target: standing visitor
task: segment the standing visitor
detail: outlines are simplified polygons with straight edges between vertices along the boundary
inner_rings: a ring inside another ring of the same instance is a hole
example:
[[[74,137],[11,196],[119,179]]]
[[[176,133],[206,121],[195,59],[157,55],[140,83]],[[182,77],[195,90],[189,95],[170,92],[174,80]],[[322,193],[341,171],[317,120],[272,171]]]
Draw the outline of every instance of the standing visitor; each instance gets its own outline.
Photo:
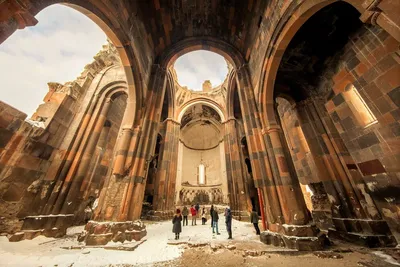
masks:
[[[185,226],[185,221],[186,223],[186,227],[188,224],[188,216],[189,212],[187,207],[185,205],[182,211],[183,219],[183,226]]]
[[[196,217],[197,213],[196,210],[193,205],[192,205],[190,209],[190,210],[192,217],[192,226],[195,225],[197,225],[196,221]]]
[[[204,206],[202,209],[202,225],[205,225],[207,219],[206,218],[206,211]]]
[[[232,223],[232,216],[230,208],[228,208],[226,209],[225,220],[226,226],[228,234],[228,239],[232,239],[232,227],[231,229]]]
[[[216,228],[216,231],[217,235],[221,235],[220,234],[218,230],[218,223],[219,217],[217,209],[216,208],[213,210],[212,221],[213,219],[212,223],[212,227],[213,233],[215,233],[214,228]]]
[[[199,209],[200,211],[200,207],[198,202],[195,206],[196,211],[196,215],[197,217],[200,213]]]
[[[210,210],[211,223],[211,227],[213,227],[213,214],[214,208],[212,204]]]
[[[180,209],[178,209],[177,208],[176,213],[172,221],[173,225],[173,227],[172,232],[175,233],[175,240],[177,240],[179,239],[179,235],[182,230],[182,228],[181,224],[182,218]]]
[[[254,208],[253,208],[250,218],[251,224],[252,222],[256,231],[256,235],[260,235],[260,230],[258,224],[259,218],[257,213]]]

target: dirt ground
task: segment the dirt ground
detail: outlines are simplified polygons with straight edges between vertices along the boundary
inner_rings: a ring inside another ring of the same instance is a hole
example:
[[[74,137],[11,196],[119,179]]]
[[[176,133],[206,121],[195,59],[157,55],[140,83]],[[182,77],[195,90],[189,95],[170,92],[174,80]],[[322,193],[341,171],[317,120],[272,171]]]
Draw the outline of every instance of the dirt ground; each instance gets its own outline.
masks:
[[[226,267],[230,266],[253,267],[278,267],[282,266],[287,267],[382,267],[395,267],[400,266],[396,261],[400,259],[400,249],[383,249],[375,250],[359,247],[348,248],[346,245],[335,246],[326,251],[320,252],[303,252],[280,250],[260,250],[260,247],[241,243],[233,243],[217,246],[207,245],[199,247],[193,247],[185,246],[185,252],[176,260],[148,265],[112,265],[115,266],[122,266],[126,267],[131,266],[181,267],[198,267],[211,266]],[[392,264],[384,259],[388,256],[392,257]],[[383,256],[374,255],[375,253],[385,255]]]
[[[184,267],[188,266],[195,267],[213,266],[226,267],[231,266],[272,267],[278,266],[293,267],[297,267],[301,266],[308,267],[338,267],[338,265],[348,267],[358,267],[362,266],[367,267],[391,267],[397,266],[384,261],[381,258],[371,254],[366,254],[358,252],[344,253],[327,253],[327,258],[316,255],[313,253],[298,255],[283,254],[283,255],[273,253],[259,256],[244,256],[242,251],[238,251],[225,249],[214,252],[206,248],[194,248],[190,249],[187,249],[179,259],[174,261],[161,263],[154,266],[180,266]]]

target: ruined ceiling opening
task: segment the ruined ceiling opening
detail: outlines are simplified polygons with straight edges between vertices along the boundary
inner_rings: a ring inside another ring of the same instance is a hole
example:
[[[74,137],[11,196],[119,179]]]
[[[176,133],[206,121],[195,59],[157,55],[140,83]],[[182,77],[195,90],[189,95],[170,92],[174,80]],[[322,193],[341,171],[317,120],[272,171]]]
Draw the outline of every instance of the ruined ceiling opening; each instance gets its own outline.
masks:
[[[175,80],[183,87],[187,87],[189,90],[209,92],[223,83],[227,76],[230,68],[227,60],[219,54],[204,50],[200,50],[198,51],[194,51],[183,55],[177,59],[173,67],[175,71]]]
[[[62,83],[75,80],[87,63],[91,62],[96,54],[107,41],[106,33],[89,18],[83,14],[71,8],[64,5],[55,4],[46,8],[36,15],[36,19],[40,22],[34,27],[28,27],[21,31],[17,31],[0,46],[0,78],[3,88],[9,88],[5,90],[0,90],[0,99],[27,114],[29,118],[35,111],[39,104],[43,103],[43,98],[48,92],[47,82],[55,82]]]

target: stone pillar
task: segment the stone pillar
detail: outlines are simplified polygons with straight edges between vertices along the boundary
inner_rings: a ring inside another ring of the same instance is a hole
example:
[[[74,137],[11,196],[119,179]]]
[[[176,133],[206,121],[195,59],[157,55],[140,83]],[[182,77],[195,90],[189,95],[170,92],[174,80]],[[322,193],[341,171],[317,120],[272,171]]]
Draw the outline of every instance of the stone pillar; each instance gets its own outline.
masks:
[[[263,231],[260,237],[262,242],[300,250],[318,250],[323,248],[324,236],[317,236],[318,230],[313,226],[307,224],[309,219],[303,197],[299,193],[301,194],[300,186],[295,182],[299,183],[291,175],[286,174],[287,166],[280,135],[276,130],[270,127],[267,132],[264,132],[265,142],[262,135],[261,122],[254,97],[254,93],[247,72],[246,65],[237,70],[237,77],[239,98],[244,121],[244,125],[253,173],[253,177],[256,188],[263,194],[263,201],[259,203],[265,203],[265,211],[265,215],[267,222],[269,231]],[[269,141],[268,154],[266,152],[265,141]],[[279,167],[276,162],[279,162]]]
[[[238,138],[237,127],[237,123],[235,118],[229,118],[225,123],[224,121],[225,131],[225,136],[224,140],[226,161],[227,165],[227,171],[228,183],[230,186],[229,191],[230,195],[230,199],[232,214],[240,219],[248,220],[248,212],[252,209],[248,205],[250,196],[248,191],[246,187],[246,183],[244,173],[244,164],[243,157],[241,157],[241,148],[239,144],[240,140]]]
[[[148,167],[150,158],[151,158],[156,146],[157,136],[161,113],[166,87],[166,71],[159,66],[155,66],[155,70],[153,76],[154,80],[151,87],[148,92],[150,101],[148,101],[149,104],[145,114],[145,120],[143,128],[143,133],[136,156],[134,160],[134,164],[130,176],[132,177],[130,183],[130,189],[128,192],[124,208],[121,213],[122,217],[130,220],[140,218],[145,188]]]
[[[155,185],[155,192],[153,200],[154,214],[156,220],[169,218],[174,214],[175,204],[175,190],[177,171],[178,147],[180,127],[180,123],[169,118],[165,120],[166,127],[165,125],[166,130],[164,142],[161,151],[160,151],[157,171]]]
[[[97,143],[106,120],[108,111],[112,103],[112,99],[107,98],[101,109],[100,113],[96,119],[93,129],[90,133],[85,133],[88,135],[87,142],[82,143],[67,175],[63,185],[63,188],[53,211],[58,212],[58,208],[62,202],[61,213],[66,214],[74,213],[79,206],[82,196],[80,190],[85,178]],[[66,194],[65,201],[63,198],[63,193]]]
[[[268,154],[270,155],[273,174],[277,182],[276,185],[281,208],[283,213],[284,223],[291,225],[306,225],[310,220],[302,194],[297,177],[293,177],[289,170],[287,159],[284,153],[283,138],[282,132],[279,126],[275,126],[274,128],[269,128],[265,134],[265,139],[268,149]]]
[[[81,143],[86,135],[85,134],[90,130],[89,124],[93,119],[93,115],[95,111],[95,108],[99,101],[100,96],[98,94],[91,102],[82,120],[82,122],[77,132],[76,137],[72,142],[73,143],[71,147],[67,153],[68,153],[64,163],[57,172],[58,173],[53,190],[42,212],[45,214],[50,214],[55,211],[53,211],[55,205],[59,198],[60,191],[63,187],[64,181],[72,165],[80,147]],[[46,177],[46,179],[54,179],[54,177]],[[60,206],[63,203],[58,202]],[[49,167],[52,168],[53,166]]]
[[[149,163],[155,148],[163,101],[166,88],[166,70],[157,65],[152,68],[151,82],[147,94],[147,103],[143,119],[141,120],[143,124],[135,130],[130,141],[125,164],[126,170],[123,175],[115,174],[111,175],[107,180],[100,196],[99,205],[95,213],[95,221],[90,221],[85,228],[86,232],[79,237],[78,240],[85,241],[87,245],[100,244],[105,244],[112,240],[123,241],[132,239],[139,240],[146,235],[145,226],[139,221],[141,212]],[[127,141],[120,140],[121,147],[126,147]],[[114,223],[100,222],[102,221],[111,221]],[[121,136],[126,139],[126,134]]]
[[[166,71],[158,66],[154,66],[151,78],[152,83],[147,94],[147,103],[142,126],[136,128],[131,139],[125,163],[125,171],[124,175],[112,175],[104,188],[99,201],[101,205],[96,213],[95,220],[118,221],[136,220],[140,218],[148,167],[150,159],[155,148],[157,137],[157,131],[160,119],[163,100],[165,92],[166,76]]]
[[[94,219],[97,221],[118,221],[119,214],[116,212],[122,202],[124,196],[123,192],[126,191],[129,184],[129,171],[131,167],[131,161],[133,158],[133,153],[137,150],[141,133],[141,126],[137,126],[134,130],[130,142],[128,156],[123,175],[113,174],[106,178],[103,188],[100,194],[98,207],[94,213]]]
[[[107,120],[104,125],[103,129],[100,135],[99,140],[96,146],[96,147],[99,151],[96,153],[94,153],[94,156],[91,161],[91,166],[90,170],[87,175],[89,178],[87,182],[83,181],[81,188],[81,192],[85,192],[83,195],[83,200],[87,200],[88,197],[91,191],[91,190],[93,179],[96,174],[97,169],[103,157],[105,151],[107,147],[108,137],[111,127],[111,123]]]
[[[116,151],[116,155],[115,160],[113,166],[113,174],[116,175],[123,175],[125,171],[125,164],[127,159],[128,151],[132,137],[133,131],[131,128],[123,128],[119,140]]]
[[[274,179],[271,170],[263,138],[261,132],[261,124],[257,109],[253,90],[248,75],[246,66],[242,66],[237,72],[238,92],[246,137],[248,145],[249,155],[253,173],[254,184],[257,189],[261,187],[264,201],[264,207],[260,207],[260,209],[264,209],[265,219],[268,223],[270,230],[275,231],[282,221],[282,212],[279,201]]]
[[[355,165],[351,157],[345,156],[350,154],[342,140],[327,112],[325,106],[325,99],[316,97],[301,102],[297,105],[298,117],[317,169],[317,180],[321,181],[326,192],[329,196],[329,200],[332,208],[332,220],[336,231],[330,233],[339,235],[347,240],[362,243],[366,245],[376,244],[387,245],[395,244],[395,241],[386,223],[382,218],[375,204],[365,190],[367,187],[362,179],[354,179],[347,166]],[[360,176],[354,174],[354,178]]]

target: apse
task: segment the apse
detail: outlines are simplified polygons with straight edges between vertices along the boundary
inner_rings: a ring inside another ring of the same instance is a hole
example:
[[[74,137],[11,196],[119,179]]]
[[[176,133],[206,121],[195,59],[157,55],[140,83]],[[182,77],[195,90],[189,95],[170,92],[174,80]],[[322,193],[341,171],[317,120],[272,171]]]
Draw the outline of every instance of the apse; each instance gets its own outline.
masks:
[[[223,127],[221,117],[215,109],[203,103],[197,103],[187,109],[181,119],[178,160],[177,202],[187,205],[194,203],[206,204],[227,202],[227,190],[226,167],[224,146],[223,139]]]

